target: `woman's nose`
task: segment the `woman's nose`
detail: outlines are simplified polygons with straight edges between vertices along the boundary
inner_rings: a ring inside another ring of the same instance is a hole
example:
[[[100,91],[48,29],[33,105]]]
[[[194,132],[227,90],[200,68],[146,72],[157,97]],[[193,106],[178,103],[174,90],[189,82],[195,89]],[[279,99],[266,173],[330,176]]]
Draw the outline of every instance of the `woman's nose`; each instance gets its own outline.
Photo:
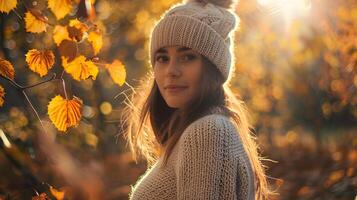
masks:
[[[168,69],[167,71],[167,75],[170,76],[180,76],[181,74],[180,66],[179,65],[179,61],[178,63],[175,59],[171,59],[169,63]]]

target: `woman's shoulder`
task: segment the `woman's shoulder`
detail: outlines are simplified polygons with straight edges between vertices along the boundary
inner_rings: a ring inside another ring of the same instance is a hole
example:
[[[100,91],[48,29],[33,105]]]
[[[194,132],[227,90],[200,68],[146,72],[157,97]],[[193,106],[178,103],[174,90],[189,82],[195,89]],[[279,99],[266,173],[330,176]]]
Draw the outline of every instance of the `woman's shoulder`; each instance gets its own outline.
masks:
[[[231,133],[237,131],[236,127],[232,119],[219,108],[213,108],[205,115],[197,119],[190,124],[185,130],[183,134],[184,135],[194,135],[199,136],[203,134],[207,137],[221,137],[222,135],[229,134],[233,134]]]

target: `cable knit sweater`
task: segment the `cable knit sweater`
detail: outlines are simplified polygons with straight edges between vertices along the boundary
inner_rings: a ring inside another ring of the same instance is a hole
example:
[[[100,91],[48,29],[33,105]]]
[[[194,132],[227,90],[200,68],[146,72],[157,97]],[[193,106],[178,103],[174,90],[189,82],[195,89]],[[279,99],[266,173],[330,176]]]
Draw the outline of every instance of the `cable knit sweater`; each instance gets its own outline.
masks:
[[[217,113],[213,113],[200,118],[189,125],[185,130],[176,144],[170,156],[166,167],[159,166],[162,162],[163,156],[158,159],[155,164],[146,171],[131,188],[129,195],[129,200],[201,200],[234,200],[238,199],[251,200],[255,200],[254,187],[254,174],[236,127],[228,117]]]

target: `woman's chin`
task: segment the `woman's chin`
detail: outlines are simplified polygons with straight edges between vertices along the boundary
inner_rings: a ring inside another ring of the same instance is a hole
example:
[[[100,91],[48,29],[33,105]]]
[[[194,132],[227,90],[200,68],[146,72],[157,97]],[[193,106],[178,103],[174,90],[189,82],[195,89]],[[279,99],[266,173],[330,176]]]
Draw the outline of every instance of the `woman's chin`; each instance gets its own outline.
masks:
[[[182,103],[175,101],[166,101],[166,104],[171,108],[178,108],[182,107]]]

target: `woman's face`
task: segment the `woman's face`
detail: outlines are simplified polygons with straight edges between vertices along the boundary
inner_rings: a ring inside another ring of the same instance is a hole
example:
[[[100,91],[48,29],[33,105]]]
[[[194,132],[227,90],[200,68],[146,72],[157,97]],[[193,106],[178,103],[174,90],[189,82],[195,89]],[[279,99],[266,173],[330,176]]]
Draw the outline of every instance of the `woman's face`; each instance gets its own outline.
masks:
[[[155,80],[158,86],[160,92],[165,101],[169,107],[176,108],[180,108],[188,103],[194,99],[198,93],[201,79],[203,58],[200,54],[196,52],[189,48],[181,46],[171,46],[162,48],[155,52],[154,58],[155,60],[154,68],[154,72]]]

